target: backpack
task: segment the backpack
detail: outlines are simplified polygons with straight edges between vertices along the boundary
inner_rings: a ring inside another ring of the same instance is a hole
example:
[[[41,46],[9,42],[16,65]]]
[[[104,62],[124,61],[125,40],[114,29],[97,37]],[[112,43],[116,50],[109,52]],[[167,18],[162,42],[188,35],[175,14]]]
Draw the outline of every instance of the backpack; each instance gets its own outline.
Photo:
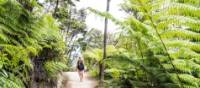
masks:
[[[78,69],[81,71],[84,70],[84,66],[83,63],[81,63],[78,65]]]

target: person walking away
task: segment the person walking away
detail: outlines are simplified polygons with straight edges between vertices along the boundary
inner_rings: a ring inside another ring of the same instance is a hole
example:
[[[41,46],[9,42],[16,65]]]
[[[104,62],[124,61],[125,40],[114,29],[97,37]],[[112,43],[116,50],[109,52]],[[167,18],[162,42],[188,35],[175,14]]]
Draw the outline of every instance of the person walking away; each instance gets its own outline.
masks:
[[[81,58],[80,56],[79,59],[77,62],[77,70],[80,80],[81,83],[83,81],[84,69],[84,64],[82,59]]]

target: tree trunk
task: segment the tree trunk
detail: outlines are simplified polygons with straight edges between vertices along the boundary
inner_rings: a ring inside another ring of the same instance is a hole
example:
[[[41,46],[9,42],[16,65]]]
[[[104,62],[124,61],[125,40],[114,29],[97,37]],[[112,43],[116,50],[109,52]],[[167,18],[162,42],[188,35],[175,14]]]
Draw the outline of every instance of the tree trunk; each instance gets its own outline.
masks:
[[[15,0],[17,1],[26,9],[31,12],[32,12],[34,6],[31,6],[30,4],[31,2],[30,1],[20,0]]]
[[[99,70],[100,82],[100,87],[103,87],[104,75],[104,59],[106,59],[106,51],[107,37],[107,32],[108,20],[109,19],[105,18],[105,22],[104,31],[104,39],[103,46],[104,44],[103,49],[103,57],[102,62],[101,60],[99,64],[99,68],[100,72]],[[109,12],[109,6],[110,0],[107,0],[106,12]]]
[[[57,0],[56,3],[56,5],[54,9],[54,13],[53,13],[56,17],[56,13],[58,9],[59,1],[60,0]]]

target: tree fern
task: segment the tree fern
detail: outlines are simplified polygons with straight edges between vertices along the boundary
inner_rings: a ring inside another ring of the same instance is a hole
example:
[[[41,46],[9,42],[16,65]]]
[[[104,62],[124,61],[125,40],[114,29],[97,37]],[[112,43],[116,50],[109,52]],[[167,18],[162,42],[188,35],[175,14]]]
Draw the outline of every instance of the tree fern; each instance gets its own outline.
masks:
[[[117,20],[113,20],[114,18],[107,13],[95,11],[96,10],[90,10],[93,12],[101,16],[104,16],[121,25],[124,33],[128,37],[133,38],[129,40],[129,44],[135,44],[135,46],[129,47],[136,50],[131,52],[136,53],[136,59],[132,59],[136,62],[137,61],[143,66],[138,67],[143,70],[139,70],[133,71],[130,75],[137,74],[135,79],[129,78],[131,80],[132,86],[142,88],[146,87],[161,88],[199,88],[199,70],[197,69],[199,66],[199,26],[200,28],[199,21],[200,12],[199,5],[200,1],[196,0],[128,0],[121,6],[129,15],[126,20],[121,22]],[[140,54],[138,53],[140,50],[143,54],[143,58],[142,60]],[[145,72],[147,72],[147,81],[145,76]],[[126,44],[123,39],[121,44]],[[141,77],[141,79],[137,78],[137,77]],[[147,85],[141,85],[145,83]],[[135,66],[139,65],[134,64]],[[137,48],[141,47],[141,49]]]
[[[199,41],[198,38],[199,35],[198,30],[198,24],[196,25],[194,24],[198,23],[199,20],[197,20],[199,17],[198,11],[199,13],[199,9],[198,7],[182,3],[175,2],[168,0],[165,1],[159,0],[152,1],[152,2],[148,0],[141,1],[141,0],[134,1],[130,0],[131,5],[132,4],[134,3],[136,4],[132,7],[128,7],[129,11],[130,10],[134,12],[132,13],[139,14],[139,12],[144,13],[143,20],[140,21],[143,22],[147,25],[148,25],[152,22],[155,22],[151,25],[158,29],[162,39],[164,40],[164,43],[166,43],[165,41],[167,40],[167,44],[168,44],[172,41],[170,40],[175,40],[172,42],[179,41],[185,42],[185,40],[193,41]],[[180,53],[178,57],[171,56],[175,59],[187,57],[187,59],[195,58],[196,56],[198,59],[198,49],[197,47],[196,50],[192,49],[191,48],[192,44],[191,46],[184,46],[172,45],[167,48],[169,51],[178,52]],[[177,62],[180,64],[175,63],[175,61],[173,61],[173,63],[175,67],[176,70],[173,70],[173,66],[168,63],[168,66],[166,65],[163,66],[170,72],[178,72],[180,71],[188,73],[189,75],[193,75],[190,73],[193,71],[191,67],[188,65],[183,66],[184,64],[189,62],[182,62]],[[193,51],[187,52],[189,54],[182,56],[181,55],[181,51],[183,52],[188,49],[181,49],[182,46],[183,47],[190,49],[195,51]],[[185,77],[181,75],[179,80],[183,80],[184,78],[182,77]],[[152,3],[158,3],[157,5],[155,4],[155,6],[149,4],[151,4]],[[180,19],[184,21],[176,20],[181,18],[185,18],[184,19]],[[173,50],[174,48],[180,49],[181,50]],[[199,86],[191,84],[192,86],[197,87]],[[170,55],[175,55],[172,53],[170,53]],[[194,15],[193,11],[194,12],[197,11]],[[136,9],[131,9],[133,8],[138,8]],[[172,70],[168,70],[170,68]],[[183,84],[185,83],[181,83],[181,85]],[[162,19],[165,18],[166,16],[166,19]],[[197,53],[195,53],[196,51],[197,51]],[[178,81],[178,80],[179,79],[175,80]],[[189,86],[189,84],[186,85]],[[175,47],[173,48],[170,47]],[[198,42],[197,43],[198,46]]]
[[[30,10],[34,8],[36,9],[40,9],[42,8],[37,6],[36,0],[30,0],[32,1],[27,0],[23,1],[24,0],[0,0],[0,70],[2,74],[0,76],[0,87],[11,88],[22,88],[29,87],[30,83],[31,77],[29,73],[30,72],[34,69],[35,69],[35,63],[32,62],[33,59],[44,56],[46,60],[48,59],[49,61],[53,60],[57,61],[57,62],[62,61],[65,57],[64,52],[65,46],[61,35],[60,34],[58,24],[53,17],[49,14],[43,14],[38,16],[37,13],[41,13],[41,10]],[[51,53],[51,55],[47,55],[46,53]],[[59,68],[59,70],[63,70],[63,68]],[[29,7],[23,7],[27,5]],[[65,64],[63,64],[59,66],[63,66]],[[57,72],[57,69],[53,71]],[[47,73],[52,73],[48,71],[47,71]],[[56,63],[51,62],[56,65]],[[36,80],[31,79],[34,81]],[[42,64],[44,63],[39,63]]]

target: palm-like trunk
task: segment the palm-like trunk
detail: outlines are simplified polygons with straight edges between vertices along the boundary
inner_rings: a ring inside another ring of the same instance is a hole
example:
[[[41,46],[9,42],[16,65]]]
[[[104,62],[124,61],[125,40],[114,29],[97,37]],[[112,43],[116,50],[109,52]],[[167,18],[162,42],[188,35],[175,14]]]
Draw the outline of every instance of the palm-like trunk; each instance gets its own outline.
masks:
[[[106,51],[107,37],[107,32],[108,20],[109,19],[105,18],[105,22],[104,31],[104,39],[103,46],[104,44],[103,49],[103,57],[102,62],[101,60],[99,64],[101,65],[99,65],[100,73],[99,72],[100,78],[100,86],[103,86],[104,74],[104,62],[103,62],[105,58],[106,60]],[[110,0],[107,0],[107,2],[106,11],[109,12],[109,8]]]
[[[56,15],[57,9],[58,11],[59,0],[57,0],[56,3],[56,5],[54,9],[54,13],[52,14]]]

